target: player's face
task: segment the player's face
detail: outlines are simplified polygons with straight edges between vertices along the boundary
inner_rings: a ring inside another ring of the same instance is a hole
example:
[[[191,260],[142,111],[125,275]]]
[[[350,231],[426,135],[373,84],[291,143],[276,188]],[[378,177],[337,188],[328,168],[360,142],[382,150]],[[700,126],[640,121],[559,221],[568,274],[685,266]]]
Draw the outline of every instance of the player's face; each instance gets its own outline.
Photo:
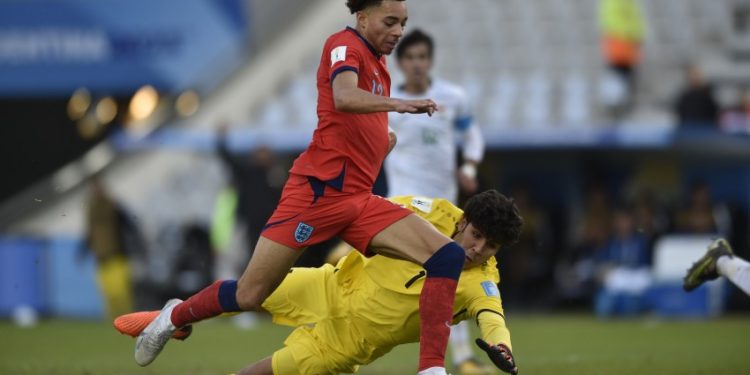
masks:
[[[458,244],[464,248],[466,255],[464,268],[470,268],[483,264],[499,251],[500,245],[495,242],[490,240],[482,233],[471,224],[463,220],[459,225],[459,233],[454,238]]]
[[[426,80],[432,67],[432,59],[430,55],[429,46],[424,43],[418,43],[407,48],[398,62],[400,68],[404,74],[407,81],[414,82]]]
[[[394,49],[400,39],[403,35],[405,25],[408,18],[406,3],[405,1],[383,1],[380,6],[368,8],[366,11],[359,12],[357,16],[358,22],[361,26],[365,37],[380,54],[389,55]]]

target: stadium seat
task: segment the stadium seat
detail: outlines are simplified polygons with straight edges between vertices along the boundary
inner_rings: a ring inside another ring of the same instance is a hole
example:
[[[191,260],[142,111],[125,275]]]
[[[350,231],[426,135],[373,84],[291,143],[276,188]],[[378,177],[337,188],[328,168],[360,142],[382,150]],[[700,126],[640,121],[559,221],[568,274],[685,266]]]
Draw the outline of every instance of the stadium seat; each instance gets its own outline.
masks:
[[[441,77],[465,86],[477,109],[477,118],[488,128],[502,128],[515,121],[515,126],[532,128],[562,123],[595,126],[600,122],[594,106],[596,97],[590,92],[607,80],[599,49],[598,0],[519,0],[505,1],[477,0],[477,6],[457,7],[449,18],[445,18],[442,10],[449,2],[440,1],[410,3],[413,16],[409,21],[409,29],[420,28],[432,34],[437,42],[436,65]],[[670,101],[681,80],[681,71],[686,59],[701,57],[694,54],[696,50],[724,48],[720,42],[733,39],[727,6],[723,7],[699,0],[643,1],[644,16],[648,25],[640,92],[644,99],[638,103],[665,103]],[[314,91],[300,91],[293,82],[290,89],[269,98],[267,108],[251,121],[258,126],[282,126],[308,129],[314,117],[307,115],[311,108],[299,106],[299,97],[315,97]],[[305,81],[314,76],[314,66],[307,64],[292,81]],[[516,93],[530,96],[526,106],[512,105]],[[392,69],[393,83],[402,79],[396,69]],[[542,77],[532,74],[529,78],[529,70],[546,72]],[[594,72],[572,77],[570,72]],[[506,85],[496,83],[506,79],[515,79]],[[662,106],[658,109],[667,114],[670,109]],[[520,91],[512,87],[520,83]],[[392,56],[389,65],[395,66]],[[446,27],[435,27],[436,23]]]
[[[653,273],[655,284],[651,294],[652,303],[655,311],[658,315],[669,317],[706,317],[715,316],[723,312],[725,299],[724,292],[724,285],[725,281],[721,279],[707,283],[691,293],[684,292],[682,288],[682,280],[687,269],[706,252],[708,246],[716,236],[694,235],[667,235],[657,241],[654,248],[653,267]]]

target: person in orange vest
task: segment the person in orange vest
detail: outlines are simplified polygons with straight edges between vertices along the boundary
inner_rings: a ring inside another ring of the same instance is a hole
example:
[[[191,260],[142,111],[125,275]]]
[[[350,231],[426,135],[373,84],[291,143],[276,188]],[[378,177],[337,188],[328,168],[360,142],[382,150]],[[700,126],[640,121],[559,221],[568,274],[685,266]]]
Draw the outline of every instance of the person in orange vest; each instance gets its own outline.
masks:
[[[635,88],[637,68],[642,58],[641,47],[645,31],[644,18],[641,9],[637,0],[601,0],[599,7],[599,23],[602,35],[602,50],[604,61],[613,74],[613,78],[619,79],[619,83],[624,87],[624,94],[620,103],[616,103],[620,113],[632,104]]]

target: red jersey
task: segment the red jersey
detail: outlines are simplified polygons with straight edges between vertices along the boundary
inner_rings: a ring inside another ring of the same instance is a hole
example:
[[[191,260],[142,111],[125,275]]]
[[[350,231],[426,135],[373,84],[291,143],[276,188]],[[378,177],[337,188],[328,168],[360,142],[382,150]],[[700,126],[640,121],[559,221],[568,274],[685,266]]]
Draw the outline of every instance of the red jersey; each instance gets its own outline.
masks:
[[[317,110],[318,124],[308,148],[296,159],[290,172],[295,174],[314,177],[342,192],[370,191],[388,151],[389,144],[388,133],[388,116],[386,112],[363,114],[350,114],[336,111],[333,97],[332,82],[336,75],[345,71],[352,71],[358,74],[358,87],[377,95],[390,96],[390,76],[386,66],[386,59],[354,29],[349,27],[344,30],[330,36],[325,44],[317,74],[318,102]]]

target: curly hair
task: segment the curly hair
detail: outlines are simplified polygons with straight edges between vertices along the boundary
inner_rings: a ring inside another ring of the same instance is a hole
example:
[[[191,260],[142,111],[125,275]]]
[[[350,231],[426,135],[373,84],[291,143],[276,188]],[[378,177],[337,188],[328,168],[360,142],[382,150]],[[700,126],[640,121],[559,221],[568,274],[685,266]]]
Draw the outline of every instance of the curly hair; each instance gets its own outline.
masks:
[[[352,14],[374,6],[378,6],[385,0],[347,0],[346,4]],[[391,0],[394,1],[407,1],[405,0]]]
[[[518,242],[521,232],[523,224],[523,220],[517,207],[513,199],[507,197],[495,190],[488,190],[474,196],[467,201],[464,208],[464,216],[469,224],[470,223],[490,240],[497,242],[503,246],[510,246]]]

